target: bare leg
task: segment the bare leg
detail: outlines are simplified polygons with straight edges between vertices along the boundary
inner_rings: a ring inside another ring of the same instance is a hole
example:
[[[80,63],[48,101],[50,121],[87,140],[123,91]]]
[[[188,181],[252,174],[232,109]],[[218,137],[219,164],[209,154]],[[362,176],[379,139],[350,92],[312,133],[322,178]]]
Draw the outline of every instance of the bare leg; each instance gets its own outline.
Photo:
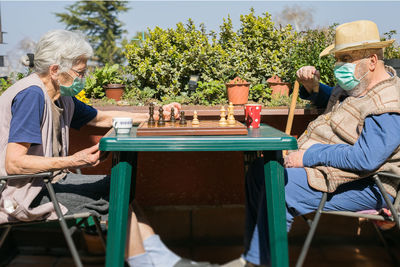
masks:
[[[173,267],[181,258],[167,248],[158,235],[156,235],[153,229],[150,225],[139,205],[134,201],[132,204],[134,210],[137,217],[139,230],[143,241],[143,245],[147,254],[149,255],[154,266],[155,267]]]
[[[141,208],[137,203],[136,201],[133,201],[132,205],[134,212],[135,213],[137,217],[137,221],[138,225],[142,240],[146,240],[148,238],[153,235],[155,235],[155,233],[149,222],[145,216],[144,213]]]
[[[127,260],[128,265],[132,267],[155,267],[149,255],[146,251],[144,245],[142,236],[140,232],[138,223],[137,218],[131,207],[130,206],[129,213],[129,217],[128,236],[126,246],[125,256]]]
[[[140,232],[138,223],[137,218],[134,212],[133,212],[130,207],[129,212],[129,216],[128,220],[129,222],[127,234],[128,237],[126,243],[125,257],[127,258],[130,257],[145,253],[145,250],[143,244],[143,240]]]

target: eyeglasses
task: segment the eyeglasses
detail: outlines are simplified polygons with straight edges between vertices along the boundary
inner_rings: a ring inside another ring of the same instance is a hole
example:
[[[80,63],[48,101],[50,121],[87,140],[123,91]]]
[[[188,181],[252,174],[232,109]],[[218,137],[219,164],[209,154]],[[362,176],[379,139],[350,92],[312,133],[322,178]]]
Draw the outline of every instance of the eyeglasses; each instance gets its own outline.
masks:
[[[77,77],[84,78],[87,74],[87,69],[85,69],[82,71],[78,71],[71,68],[71,70],[77,74],[79,76]]]

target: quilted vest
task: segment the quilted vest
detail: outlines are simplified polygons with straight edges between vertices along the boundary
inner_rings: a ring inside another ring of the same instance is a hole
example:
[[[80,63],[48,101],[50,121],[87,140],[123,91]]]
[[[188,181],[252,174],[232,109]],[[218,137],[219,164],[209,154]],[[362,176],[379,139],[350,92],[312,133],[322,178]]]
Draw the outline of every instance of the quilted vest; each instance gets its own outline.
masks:
[[[385,113],[400,113],[400,79],[393,68],[386,66],[386,71],[392,74],[392,77],[378,83],[363,97],[354,97],[348,96],[344,101],[340,102],[339,99],[347,93],[337,85],[333,90],[325,112],[309,124],[306,131],[302,134],[298,140],[298,145],[300,150],[305,150],[314,144],[318,143],[327,144],[346,144],[353,145],[357,140],[363,129],[365,118],[371,115],[377,115]],[[380,168],[372,172],[353,172],[325,166],[305,167],[307,173],[309,185],[318,190],[326,192],[334,192],[339,185],[359,179],[367,177],[381,171],[385,171],[400,175],[400,148],[399,146]],[[389,178],[382,178],[383,185],[390,195],[395,196],[400,180]]]

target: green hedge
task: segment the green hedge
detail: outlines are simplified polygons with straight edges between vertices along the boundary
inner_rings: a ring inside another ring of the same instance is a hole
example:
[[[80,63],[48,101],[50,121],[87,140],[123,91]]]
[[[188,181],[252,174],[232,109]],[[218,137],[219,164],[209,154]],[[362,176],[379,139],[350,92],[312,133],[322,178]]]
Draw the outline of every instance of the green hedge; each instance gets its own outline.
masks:
[[[216,102],[226,101],[223,84],[237,76],[250,82],[252,86],[250,92],[250,100],[257,102],[270,101],[270,91],[266,83],[267,78],[277,75],[284,81],[294,82],[295,72],[299,67],[312,64],[321,70],[322,81],[328,84],[333,84],[333,58],[329,57],[322,59],[318,58],[319,52],[333,41],[333,27],[326,30],[315,30],[298,33],[294,31],[290,25],[277,27],[268,13],[256,17],[252,9],[249,14],[240,16],[241,25],[238,30],[234,31],[230,17],[224,19],[218,34],[214,32],[207,32],[203,23],[198,28],[191,19],[186,24],[178,23],[175,28],[163,29],[159,27],[149,30],[148,37],[140,42],[132,42],[124,48],[128,63],[127,71],[133,76],[130,86],[135,92],[142,91],[150,92],[153,99],[165,102],[177,100],[194,104],[216,104]],[[189,77],[194,74],[199,75],[201,82],[196,92],[192,94],[188,91],[188,84]],[[132,92],[126,96],[135,97]]]

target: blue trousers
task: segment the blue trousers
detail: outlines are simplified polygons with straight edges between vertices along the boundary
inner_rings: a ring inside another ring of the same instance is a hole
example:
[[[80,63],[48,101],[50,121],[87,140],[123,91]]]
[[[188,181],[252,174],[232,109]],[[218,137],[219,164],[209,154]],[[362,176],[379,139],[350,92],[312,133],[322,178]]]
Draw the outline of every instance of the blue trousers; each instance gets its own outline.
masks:
[[[246,210],[245,251],[243,257],[248,261],[254,264],[269,264],[270,260],[266,197],[263,159],[259,158],[250,167],[246,177]],[[378,188],[371,179],[361,179],[356,181],[341,185],[335,192],[329,194],[324,210],[338,210],[357,211],[373,209],[379,209],[386,206],[385,202]],[[287,168],[285,171],[285,188],[287,231],[289,231],[295,216],[311,213],[317,209],[323,193],[308,186],[307,175],[304,168]]]

